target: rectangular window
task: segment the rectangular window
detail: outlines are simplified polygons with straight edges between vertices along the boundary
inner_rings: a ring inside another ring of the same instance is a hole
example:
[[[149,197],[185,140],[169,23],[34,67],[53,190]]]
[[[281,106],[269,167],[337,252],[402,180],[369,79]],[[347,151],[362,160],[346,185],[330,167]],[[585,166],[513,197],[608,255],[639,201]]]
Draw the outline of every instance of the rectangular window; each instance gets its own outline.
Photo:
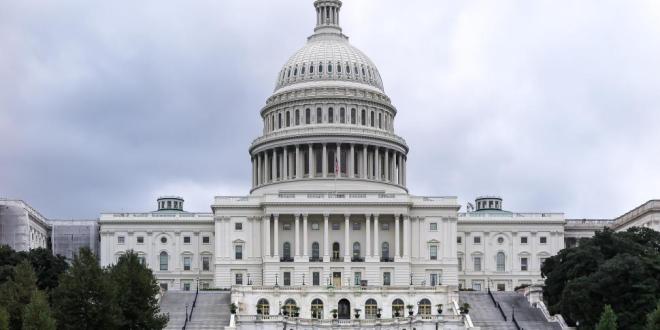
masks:
[[[340,230],[340,224],[338,223],[332,223],[332,230]]]
[[[235,259],[238,260],[242,260],[242,245],[236,245],[235,248]]]
[[[138,256],[138,260],[141,265],[146,265],[146,260],[144,256]]]
[[[390,286],[391,284],[391,273],[389,272],[384,272],[383,275],[383,285],[386,286]]]
[[[437,273],[433,273],[431,274],[430,275],[430,284],[431,286],[435,286],[439,285],[438,276],[438,274]]]
[[[547,244],[547,237],[543,236],[541,236],[540,239],[540,244]]]
[[[524,257],[522,258],[521,259],[521,271],[528,271],[528,258]]]
[[[540,263],[540,267],[543,267],[543,265],[547,258],[541,258],[539,259]]]
[[[361,284],[361,272],[355,272],[354,275],[354,285],[356,286],[360,286]]]
[[[329,108],[328,111],[328,121],[329,123],[333,123],[334,121],[334,113],[333,108]]]
[[[142,236],[138,236],[137,239],[136,238],[138,244],[143,244],[144,242],[144,237]]]
[[[283,230],[286,231],[290,231],[291,229],[291,224],[289,223],[284,223],[283,226]]]
[[[474,257],[474,271],[481,271],[481,257]]]
[[[472,285],[472,289],[476,291],[481,291],[481,283],[479,282],[473,282]]]
[[[474,236],[473,239],[473,243],[476,244],[481,244],[481,237],[479,236]]]
[[[242,273],[239,273],[235,274],[235,284],[238,285],[242,285],[243,283],[243,275]]]
[[[313,231],[314,230],[319,230],[320,228],[320,227],[319,223],[312,223],[311,227]]]
[[[384,231],[388,231],[389,229],[389,223],[383,223],[382,226],[382,230]]]
[[[184,270],[189,271],[191,268],[191,257],[186,256],[183,260],[184,262]]]
[[[461,236],[457,236],[457,244],[462,244],[462,238]]]
[[[190,236],[184,236],[183,239],[184,244],[189,244],[191,243],[191,239]]]
[[[189,282],[183,282],[183,291],[190,291],[191,287],[191,283]]]
[[[524,236],[520,238],[520,243],[523,244],[527,244],[528,242],[528,238],[525,236]]]
[[[353,226],[353,230],[355,231],[360,230],[361,226],[360,227],[360,223],[356,222],[354,222],[352,228]]]
[[[291,284],[291,273],[289,272],[284,272],[283,275],[283,285],[286,286],[290,286]]]
[[[312,285],[317,286],[321,285],[320,284],[320,273],[318,272],[314,272],[312,273],[313,277],[313,281]]]
[[[437,231],[437,223],[433,222],[429,224],[430,226],[430,231]]]
[[[463,259],[464,258],[460,257],[458,259],[458,271],[463,271]]]
[[[117,239],[118,244],[124,244],[125,242],[125,237],[123,236],[118,236]]]
[[[438,256],[437,255],[437,245],[431,245],[430,248],[430,260],[437,260]]]
[[[203,236],[202,239],[202,243],[205,244],[210,244],[210,237],[208,236]]]
[[[243,227],[241,222],[236,222],[235,225],[235,229],[236,231],[240,231],[244,228]]]
[[[210,258],[211,257],[206,256],[202,257],[202,270],[205,271],[209,271],[210,269]]]

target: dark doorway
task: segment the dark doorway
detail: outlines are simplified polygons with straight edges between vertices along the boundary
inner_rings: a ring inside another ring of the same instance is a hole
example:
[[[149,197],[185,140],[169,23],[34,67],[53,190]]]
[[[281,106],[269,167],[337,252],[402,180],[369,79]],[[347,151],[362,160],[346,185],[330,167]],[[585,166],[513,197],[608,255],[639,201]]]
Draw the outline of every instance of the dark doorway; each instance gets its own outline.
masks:
[[[350,302],[346,299],[341,299],[338,303],[338,318],[341,319],[350,319],[350,310],[351,312],[350,306]]]

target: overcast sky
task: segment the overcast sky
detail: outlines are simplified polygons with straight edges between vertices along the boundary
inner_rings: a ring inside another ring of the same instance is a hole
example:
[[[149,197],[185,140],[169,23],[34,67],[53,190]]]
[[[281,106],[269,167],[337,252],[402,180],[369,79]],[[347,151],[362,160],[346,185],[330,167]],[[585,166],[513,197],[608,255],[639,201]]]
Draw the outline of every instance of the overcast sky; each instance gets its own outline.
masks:
[[[480,194],[503,195],[505,208],[515,211],[558,211],[575,218],[615,217],[650,199],[660,197],[660,1],[560,0],[537,1],[343,0],[342,26],[349,39],[378,65],[387,92],[398,110],[394,128],[409,144],[409,188],[414,195],[457,195],[462,205]],[[315,23],[312,0],[115,1],[61,0],[0,0],[0,196],[23,199],[50,218],[92,218],[105,211],[147,211],[155,208],[155,198],[164,193],[184,196],[188,211],[208,211],[214,195],[248,195],[251,169],[247,146],[262,132],[259,111],[273,90],[277,74],[290,55],[303,46]]]

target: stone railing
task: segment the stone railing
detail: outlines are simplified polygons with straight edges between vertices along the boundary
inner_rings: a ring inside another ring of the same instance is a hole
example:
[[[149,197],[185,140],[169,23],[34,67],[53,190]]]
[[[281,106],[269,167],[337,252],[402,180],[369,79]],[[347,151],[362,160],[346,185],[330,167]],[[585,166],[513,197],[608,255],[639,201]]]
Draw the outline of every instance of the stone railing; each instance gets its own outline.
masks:
[[[613,227],[617,228],[623,226],[639,217],[641,215],[652,210],[660,211],[660,200],[650,200],[644,204],[628,212],[621,216],[617,217],[614,221]]]
[[[566,226],[580,227],[584,226],[585,227],[604,227],[609,225],[613,223],[613,220],[609,219],[566,219]]]
[[[338,293],[371,292],[423,292],[427,293],[442,292],[444,293],[449,292],[449,287],[445,285],[431,286],[422,286],[418,285],[410,286],[345,286],[339,287],[331,286],[314,286],[310,285],[282,286],[257,286],[253,285],[249,286],[234,286],[231,291],[240,292],[256,292],[261,291],[268,292],[277,291],[309,293],[320,292],[326,292],[330,291]]]
[[[149,218],[153,219],[172,218],[192,218],[209,220],[213,219],[213,213],[197,213],[175,212],[168,213],[158,212],[153,212],[149,213],[101,213],[101,220],[110,220],[118,218]]]
[[[397,135],[382,129],[362,127],[357,125],[343,124],[311,124],[282,129],[267,133],[264,135],[253,140],[252,147],[254,147],[262,143],[277,139],[308,135],[316,135],[320,134],[325,135],[349,135],[353,136],[357,135],[367,137],[378,137],[390,140],[403,146],[407,149],[407,146],[405,140]]]
[[[423,323],[427,322],[431,323],[442,322],[463,322],[463,315],[417,315],[409,317],[374,319],[313,319],[290,317],[279,315],[236,315],[237,323],[254,322],[282,322],[291,325],[307,326],[312,327],[317,326],[332,327],[365,327],[384,326],[415,323]]]

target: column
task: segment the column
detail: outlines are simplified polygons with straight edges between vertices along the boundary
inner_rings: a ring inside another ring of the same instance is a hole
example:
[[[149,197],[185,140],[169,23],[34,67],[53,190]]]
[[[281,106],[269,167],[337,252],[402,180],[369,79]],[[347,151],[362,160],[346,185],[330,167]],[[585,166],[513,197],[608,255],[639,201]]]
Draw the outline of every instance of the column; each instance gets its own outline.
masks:
[[[336,172],[338,177],[341,177],[341,147],[339,143],[337,143],[336,152],[336,160],[337,158],[336,165],[336,166],[340,167],[337,169],[335,169],[335,173]]]
[[[252,187],[255,187],[256,185],[256,176],[257,178],[256,171],[256,157],[251,157],[252,171]]]
[[[273,254],[275,257],[279,257],[279,239],[278,235],[279,229],[279,220],[278,222],[279,215],[275,213],[274,218],[274,239],[273,250]]]
[[[374,241],[374,245],[373,249],[374,253],[374,257],[379,260],[380,253],[379,238],[379,216],[378,214],[374,214]]]
[[[349,224],[350,226],[349,220],[350,216],[349,214],[345,214],[345,228],[344,239],[345,245],[344,262],[350,261],[350,259],[351,255],[349,251],[350,251],[352,247],[350,243],[349,230]]]
[[[396,215],[395,218],[395,255],[394,253],[395,258],[397,258],[401,256],[400,251],[400,233],[399,226],[400,224],[399,219],[400,215]]]
[[[269,156],[268,151],[264,151],[264,157],[263,170],[263,174],[264,184],[268,182],[269,180],[268,163],[269,165]]]
[[[296,145],[295,148],[295,175],[296,179],[301,179],[302,177],[302,173],[301,169],[302,167],[302,163],[300,157],[300,150],[299,145]]]
[[[271,181],[274,182],[276,181],[277,177],[277,154],[276,149],[273,149],[272,152],[273,153],[271,159]]]
[[[397,154],[398,166],[398,182],[396,182],[400,185],[403,185],[403,180],[402,182],[403,177],[402,172],[403,171],[402,158],[401,153],[399,153]]]
[[[348,158],[347,167],[347,171],[349,171],[349,177],[352,178],[354,177],[354,166],[355,162],[354,153],[355,152],[354,148],[354,144],[350,144],[350,157]]]
[[[260,152],[257,156],[257,185],[261,185],[262,183],[262,157]]]
[[[311,144],[309,144],[308,151],[308,160],[309,178],[314,177],[315,170],[313,167],[313,161],[314,157],[313,152],[313,145]]]
[[[327,262],[330,260],[329,253],[329,245],[328,232],[329,228],[328,224],[329,220],[329,214],[324,214],[324,242],[324,246],[323,244],[324,250],[324,261]]]
[[[300,215],[298,214],[294,214],[295,219],[294,223],[295,227],[295,252],[294,256],[298,257],[299,255],[300,257],[300,229],[299,231],[300,223]]]
[[[367,156],[368,150],[367,145],[363,145],[363,165],[362,163],[363,171],[362,176],[364,179],[368,179],[367,164]]]
[[[402,168],[403,168],[402,172],[402,176],[403,180],[402,179],[403,185],[404,186],[406,186],[406,182],[407,180],[406,175],[407,177],[406,168],[406,160],[405,156],[402,156],[402,160],[403,164]]]
[[[384,154],[384,179],[385,181],[390,182],[389,162],[389,149],[385,149]]]
[[[270,257],[271,255],[270,242],[270,217],[269,215],[265,215],[264,217],[263,215],[264,238],[263,246],[264,248],[264,257]]]
[[[327,155],[327,145],[324,143],[323,142],[322,149],[322,177],[325,178],[327,177],[328,168],[327,160],[328,162]]]
[[[404,229],[403,238],[404,247],[403,256],[404,258],[408,258],[410,255],[410,245],[410,219],[408,215],[404,215],[403,218],[404,216],[403,231]]]
[[[371,257],[371,252],[370,248],[371,242],[370,243],[371,238],[370,225],[370,217],[372,217],[368,214],[365,214],[365,228],[366,226],[365,233],[366,231],[365,257]]]
[[[303,256],[306,260],[308,256],[308,214],[303,214]]]
[[[283,155],[283,165],[281,171],[281,180],[287,180],[289,176],[288,159],[288,149],[289,148],[285,147],[282,149],[284,150]]]
[[[374,172],[376,179],[376,180],[380,181],[381,180],[380,169],[379,149],[378,147],[377,147],[375,148],[374,157],[374,168],[375,168]]]

